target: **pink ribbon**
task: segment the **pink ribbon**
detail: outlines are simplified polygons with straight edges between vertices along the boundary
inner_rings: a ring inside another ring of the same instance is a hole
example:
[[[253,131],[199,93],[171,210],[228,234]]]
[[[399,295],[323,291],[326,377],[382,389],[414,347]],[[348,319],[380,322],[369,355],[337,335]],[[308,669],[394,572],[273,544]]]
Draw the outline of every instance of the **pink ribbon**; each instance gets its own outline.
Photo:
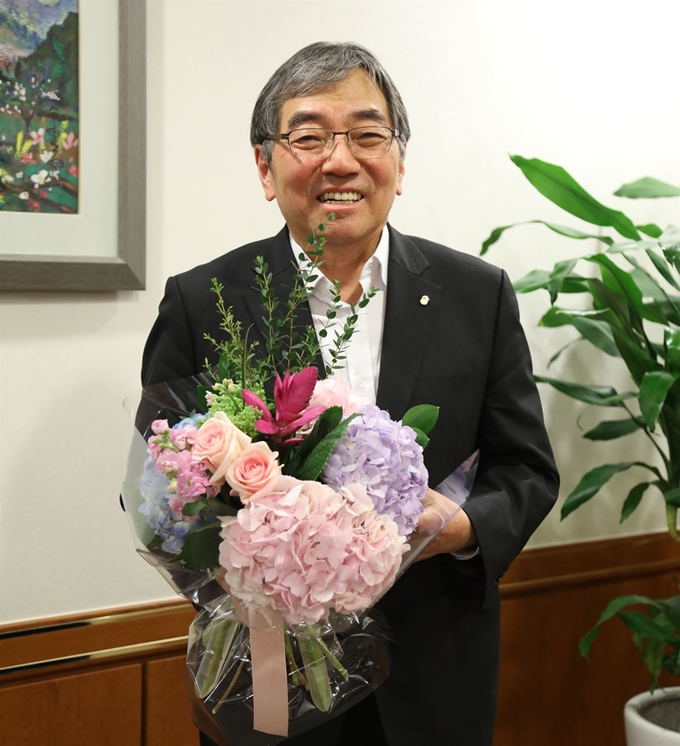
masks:
[[[253,687],[254,730],[276,735],[288,737],[288,689],[283,618],[273,611],[266,615],[260,611],[249,611],[235,597],[231,596],[234,611],[241,622],[249,628]],[[224,579],[224,573],[219,573],[215,579],[230,594],[229,588]]]

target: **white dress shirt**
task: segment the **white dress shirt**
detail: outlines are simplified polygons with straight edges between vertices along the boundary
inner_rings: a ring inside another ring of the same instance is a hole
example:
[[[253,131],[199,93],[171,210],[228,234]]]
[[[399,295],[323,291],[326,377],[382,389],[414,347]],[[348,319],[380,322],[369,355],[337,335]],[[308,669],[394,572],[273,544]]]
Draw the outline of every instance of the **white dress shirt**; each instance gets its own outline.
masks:
[[[344,350],[345,360],[339,361],[340,367],[333,372],[333,377],[347,379],[351,388],[361,394],[370,405],[376,403],[383,333],[389,249],[389,231],[384,227],[376,250],[363,266],[360,277],[360,283],[365,294],[373,287],[379,290],[364,308],[354,307],[358,318],[351,341]],[[326,312],[331,306],[332,282],[319,270],[316,280],[310,287],[309,305],[317,335],[327,322]],[[330,347],[337,331],[341,331],[351,312],[350,304],[341,301],[336,316],[326,328],[328,333],[325,338],[319,338],[324,365],[330,364]],[[299,262],[300,246],[290,236],[290,243],[298,264]]]
[[[376,250],[363,266],[360,277],[360,283],[365,294],[373,287],[379,290],[364,308],[355,307],[358,318],[351,341],[344,350],[345,359],[338,362],[343,366],[333,371],[333,377],[346,378],[351,388],[361,394],[369,404],[376,404],[384,321],[389,251],[389,230],[384,227]],[[332,282],[319,270],[315,282],[309,286],[311,290],[308,300],[317,336],[327,323],[326,312],[332,304],[331,298]],[[341,301],[336,316],[326,327],[328,333],[325,338],[319,338],[324,365],[330,364],[329,346],[334,338],[336,329],[341,331],[351,312],[350,304]],[[479,553],[479,547],[451,553],[458,559],[470,559]],[[298,264],[301,248],[289,234],[292,251]]]

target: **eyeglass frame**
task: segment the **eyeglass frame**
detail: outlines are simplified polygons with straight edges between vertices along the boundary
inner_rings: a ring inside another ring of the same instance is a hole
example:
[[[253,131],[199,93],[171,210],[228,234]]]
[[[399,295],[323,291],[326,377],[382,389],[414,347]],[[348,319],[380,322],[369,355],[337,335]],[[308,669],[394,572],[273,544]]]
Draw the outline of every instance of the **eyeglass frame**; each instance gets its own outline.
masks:
[[[289,150],[293,156],[309,159],[327,157],[332,153],[335,145],[337,135],[345,135],[347,146],[350,151],[355,158],[377,158],[384,157],[390,150],[395,138],[401,138],[402,134],[399,130],[380,124],[381,125],[361,125],[345,131],[333,131],[328,128],[318,127],[301,127],[295,128],[286,133],[281,133],[274,135],[267,135],[263,141],[287,141]],[[391,139],[389,144],[384,152],[374,156],[357,155],[352,148],[349,133],[356,129],[375,128],[387,129],[391,134]],[[330,148],[322,153],[315,155],[304,156],[299,152],[294,152],[291,146],[289,137],[292,133],[303,130],[318,130],[332,133]]]

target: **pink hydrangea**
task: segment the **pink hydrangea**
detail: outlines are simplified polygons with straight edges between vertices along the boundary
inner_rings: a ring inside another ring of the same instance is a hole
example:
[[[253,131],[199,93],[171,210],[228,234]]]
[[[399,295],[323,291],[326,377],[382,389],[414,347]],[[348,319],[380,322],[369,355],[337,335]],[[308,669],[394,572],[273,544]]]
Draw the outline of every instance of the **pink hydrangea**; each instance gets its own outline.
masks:
[[[371,500],[361,485],[351,485],[338,492],[326,485],[311,481],[301,482],[290,477],[282,477],[273,492],[248,503],[235,517],[222,518],[220,564],[226,569],[226,580],[233,594],[248,608],[280,612],[289,623],[314,623],[326,616],[332,607],[343,613],[363,610],[376,602],[393,585],[406,545],[395,522],[387,516],[381,516],[375,511]]]
[[[311,398],[308,407],[324,406],[326,408],[333,406],[341,406],[343,410],[343,417],[345,418],[357,412],[368,403],[362,395],[350,388],[348,381],[343,378],[328,378],[317,381]]]

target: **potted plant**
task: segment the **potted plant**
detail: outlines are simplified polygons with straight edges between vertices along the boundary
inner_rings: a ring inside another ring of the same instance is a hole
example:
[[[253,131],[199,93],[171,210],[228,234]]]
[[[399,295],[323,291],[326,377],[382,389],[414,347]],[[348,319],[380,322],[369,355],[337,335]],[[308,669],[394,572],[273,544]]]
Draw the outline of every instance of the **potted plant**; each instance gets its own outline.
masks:
[[[661,495],[670,536],[680,544],[677,524],[680,493],[680,230],[677,226],[637,225],[622,212],[604,206],[583,189],[563,168],[539,160],[512,156],[512,161],[539,192],[563,210],[599,228],[590,233],[536,219],[552,231],[575,240],[594,239],[602,248],[594,254],[557,262],[551,270],[534,270],[513,285],[519,294],[544,289],[549,292],[550,306],[539,322],[544,327],[572,326],[580,337],[602,353],[622,360],[632,380],[629,390],[621,391],[610,385],[575,382],[535,375],[536,379],[571,397],[619,417],[608,416],[582,436],[592,441],[609,441],[641,430],[659,455],[655,463],[632,461],[604,464],[587,472],[566,499],[561,512],[562,519],[595,496],[603,485],[616,475],[632,468],[643,470],[644,478],[630,490],[621,507],[622,522],[637,509],[647,489]],[[662,669],[680,677],[680,595],[658,600],[632,595],[613,599],[592,629],[580,640],[580,652],[586,657],[602,623],[616,616],[629,628],[640,655],[651,676],[650,692],[634,698],[625,707],[628,746],[680,744],[680,688],[660,690],[656,687]],[[680,188],[646,177],[621,187],[614,195],[630,198],[680,197]],[[576,293],[588,295],[588,309],[574,309],[560,302]],[[484,253],[514,224],[497,228],[481,246]],[[589,265],[596,273],[578,271]]]

